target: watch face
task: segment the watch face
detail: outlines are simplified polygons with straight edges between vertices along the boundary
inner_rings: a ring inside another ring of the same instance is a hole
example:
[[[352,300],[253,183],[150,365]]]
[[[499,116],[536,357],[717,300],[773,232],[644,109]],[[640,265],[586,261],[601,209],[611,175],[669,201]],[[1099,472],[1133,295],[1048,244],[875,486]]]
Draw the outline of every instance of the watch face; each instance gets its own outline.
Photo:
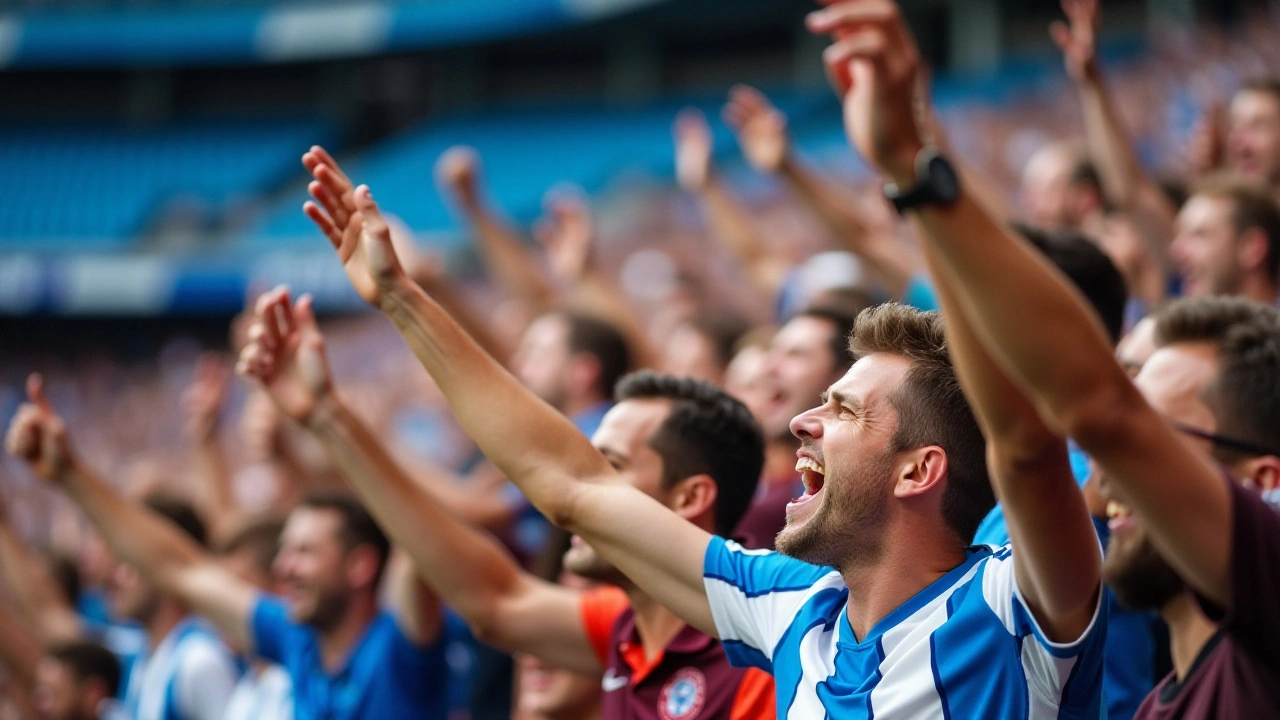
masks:
[[[946,203],[954,202],[958,198],[960,190],[959,180],[952,165],[944,158],[940,156],[936,156],[929,161],[929,184],[935,193],[939,202]]]

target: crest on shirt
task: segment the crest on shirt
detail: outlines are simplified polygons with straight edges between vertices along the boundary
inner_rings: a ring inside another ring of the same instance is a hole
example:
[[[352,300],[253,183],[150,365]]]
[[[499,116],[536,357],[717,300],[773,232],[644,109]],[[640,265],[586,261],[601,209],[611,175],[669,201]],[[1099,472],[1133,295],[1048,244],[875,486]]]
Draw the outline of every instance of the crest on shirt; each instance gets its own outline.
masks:
[[[658,711],[662,720],[689,720],[697,716],[705,704],[707,687],[705,676],[699,669],[689,667],[676,672],[663,687],[658,700]]]

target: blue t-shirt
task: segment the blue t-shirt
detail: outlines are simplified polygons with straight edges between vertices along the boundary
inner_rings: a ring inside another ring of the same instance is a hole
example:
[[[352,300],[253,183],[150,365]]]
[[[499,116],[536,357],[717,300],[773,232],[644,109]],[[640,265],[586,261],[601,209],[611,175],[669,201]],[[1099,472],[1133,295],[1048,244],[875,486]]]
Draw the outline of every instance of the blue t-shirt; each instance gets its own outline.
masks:
[[[251,621],[252,640],[258,656],[281,665],[290,675],[294,688],[294,720],[387,720],[393,718],[410,718],[425,720],[445,720],[447,713],[447,687],[449,676],[442,641],[421,648],[405,637],[390,614],[383,612],[378,615],[336,673],[329,673],[323,667],[318,635],[314,628],[290,620],[286,605],[277,598],[261,595],[254,609]]]
[[[717,630],[731,664],[757,667],[775,675],[778,719],[840,718],[844,720],[901,720],[927,718],[1002,720],[1097,719],[1102,713],[1102,656],[1107,624],[1106,606],[1100,602],[1090,625],[1073,643],[1054,643],[1045,638],[1024,602],[1017,586],[1011,548],[970,547],[966,560],[887,615],[861,639],[854,636],[847,615],[848,590],[838,572],[765,551],[747,551],[728,541],[713,537],[704,560],[704,583]]]

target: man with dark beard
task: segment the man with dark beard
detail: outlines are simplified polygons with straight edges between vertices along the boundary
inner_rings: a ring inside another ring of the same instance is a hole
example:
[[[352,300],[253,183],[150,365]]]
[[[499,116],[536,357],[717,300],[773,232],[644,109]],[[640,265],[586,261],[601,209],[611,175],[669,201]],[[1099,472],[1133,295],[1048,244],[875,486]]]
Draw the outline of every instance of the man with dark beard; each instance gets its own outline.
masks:
[[[1134,381],[1151,405],[1208,451],[1235,479],[1268,492],[1280,485],[1280,448],[1265,447],[1247,438],[1274,437],[1274,429],[1280,426],[1280,397],[1261,391],[1256,381],[1280,373],[1280,313],[1239,298],[1211,297],[1180,301],[1156,316],[1156,350]],[[1147,698],[1135,717],[1152,719],[1272,716],[1278,711],[1275,671],[1267,672],[1250,655],[1238,636],[1240,624],[1230,615],[1220,623],[1208,615],[1194,592],[1153,546],[1141,521],[1119,502],[1111,501],[1108,506],[1112,533],[1103,569],[1104,578],[1122,604],[1134,609],[1157,609],[1168,625],[1174,670]],[[1113,489],[1103,476],[1103,494],[1110,495]]]

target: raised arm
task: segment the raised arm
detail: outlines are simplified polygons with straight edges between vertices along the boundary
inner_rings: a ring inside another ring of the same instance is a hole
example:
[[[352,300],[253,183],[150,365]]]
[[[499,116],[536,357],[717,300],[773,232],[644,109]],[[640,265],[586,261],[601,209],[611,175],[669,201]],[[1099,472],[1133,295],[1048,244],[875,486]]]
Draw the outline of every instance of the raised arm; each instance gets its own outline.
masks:
[[[148,510],[125,499],[79,460],[71,450],[63,423],[45,399],[40,378],[33,375],[28,382],[29,403],[19,408],[6,439],[9,452],[27,462],[36,475],[63,488],[89,518],[118,559],[136,567],[155,586],[178,597],[193,610],[213,621],[227,637],[240,646],[248,646],[248,623],[255,593],[252,587],[225,569],[178,528]]]
[[[40,560],[29,551],[11,524],[6,503],[0,499],[0,572],[15,604],[14,610],[42,643],[62,642],[80,639],[81,623],[73,605],[74,598],[64,598],[46,569],[40,566]]]
[[[387,231],[367,187],[360,187],[355,195],[359,210],[341,231],[332,219],[313,206],[307,212],[332,242],[354,286],[364,299],[379,308],[391,319],[442,391],[463,427],[492,462],[501,469],[552,522],[581,536],[603,556],[662,603],[705,632],[715,632],[702,583],[702,562],[710,537],[651,498],[624,483],[605,458],[566,418],[532,394],[490,357],[420,288],[406,280],[395,256]]]
[[[780,176],[801,201],[824,225],[840,247],[862,259],[887,291],[895,297],[902,297],[912,276],[923,270],[912,252],[894,237],[892,228],[877,223],[858,210],[857,199],[852,192],[819,175],[802,162],[791,146],[785,115],[774,106],[763,93],[749,86],[739,85],[730,90],[730,98],[723,111],[724,120],[734,131],[745,157],[758,170]]]
[[[1050,29],[1051,37],[1063,52],[1067,71],[1076,86],[1082,105],[1089,154],[1098,171],[1104,194],[1111,203],[1131,213],[1159,248],[1167,243],[1177,210],[1143,168],[1128,132],[1107,86],[1096,56],[1096,39],[1099,22],[1099,0],[1061,0],[1068,22],[1055,22]]]
[[[1148,406],[1116,361],[1100,324],[1076,291],[1046,262],[962,191],[951,207],[920,210],[918,219],[923,239],[954,280],[956,297],[982,343],[1031,400],[1054,431],[1077,440],[1115,482],[1135,511],[1141,513],[1159,550],[1194,587],[1220,603],[1226,601],[1231,518],[1230,496],[1221,475]],[[831,5],[808,18],[811,31],[838,34],[840,38],[823,56],[843,101],[849,134],[854,145],[884,176],[904,188],[916,182],[914,164],[922,143],[911,113],[910,83],[920,59],[896,5],[888,0],[851,0]]]
[[[306,426],[323,444],[344,476],[395,544],[410,556],[417,574],[487,642],[507,650],[535,653],[559,665],[585,670],[600,669],[577,618],[577,593],[530,576],[488,535],[469,526],[438,505],[404,473],[374,434],[356,417],[335,392],[308,296],[291,306],[286,290],[270,292],[260,307],[254,333],[258,339],[243,352],[238,370],[260,382],[284,413]]]
[[[642,322],[616,282],[609,281],[595,260],[595,224],[580,189],[554,188],[544,196],[545,215],[535,226],[535,237],[545,250],[554,273],[572,290],[572,303],[609,321],[623,333],[633,351],[633,365],[637,367],[652,367],[657,364],[658,354],[649,341]]]
[[[478,155],[471,147],[457,146],[445,151],[436,165],[437,180],[443,192],[450,196],[457,209],[473,229],[476,241],[486,266],[499,284],[509,293],[525,301],[538,313],[548,310],[554,302],[555,294],[553,287],[541,271],[535,255],[523,236],[488,205],[479,186],[480,163]]]
[[[676,150],[676,165],[677,181],[682,188],[697,197],[706,215],[713,238],[739,261],[753,283],[770,298],[776,296],[788,270],[788,265],[774,255],[760,234],[750,213],[734,195],[716,172],[712,162],[712,135],[705,117],[697,109],[686,109],[679,114],[673,127]]]
[[[225,457],[219,443],[219,431],[230,371],[225,361],[216,353],[208,353],[200,358],[195,370],[195,376],[183,399],[187,415],[187,434],[195,446],[197,484],[196,499],[197,505],[210,529],[211,536],[216,539],[224,538],[229,530],[237,526],[242,517],[242,512],[235,498]]]
[[[36,670],[44,651],[44,645],[32,627],[22,618],[13,605],[7,600],[0,600],[0,662],[9,676],[26,693],[30,693],[35,686]]]
[[[952,283],[930,254],[926,256],[946,323],[947,341],[958,376],[987,440],[988,467],[995,495],[1003,508],[1014,553],[1015,574],[1024,599],[1050,640],[1067,644],[1079,638],[1092,622],[1100,588],[1101,548],[1086,504],[1072,473],[1065,440],[1047,427],[1032,404],[994,362],[978,340],[958,304]]]

